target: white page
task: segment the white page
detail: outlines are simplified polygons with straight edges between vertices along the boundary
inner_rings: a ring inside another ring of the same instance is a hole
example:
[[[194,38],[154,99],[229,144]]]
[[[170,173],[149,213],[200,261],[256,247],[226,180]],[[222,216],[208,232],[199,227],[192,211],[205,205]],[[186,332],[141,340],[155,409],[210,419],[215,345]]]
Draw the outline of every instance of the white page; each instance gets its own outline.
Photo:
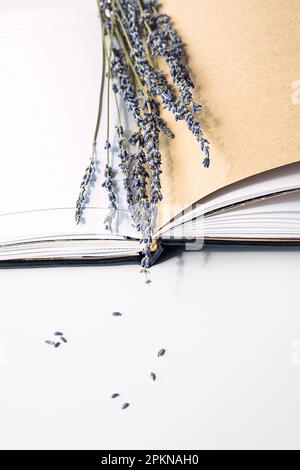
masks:
[[[186,238],[193,237],[209,236],[220,236],[227,232],[232,236],[237,236],[243,234],[244,237],[251,236],[260,228],[260,237],[264,238],[275,232],[288,237],[292,234],[299,237],[300,219],[300,191],[297,192],[278,196],[247,205],[234,208],[217,213],[210,216],[197,218],[182,225],[178,226],[163,234],[164,237]]]
[[[102,52],[100,25],[96,1],[47,0],[23,2],[14,1],[2,11],[0,5],[0,50],[1,72],[0,101],[1,105],[0,118],[1,135],[0,144],[1,165],[0,180],[0,223],[1,240],[5,236],[22,235],[45,233],[50,229],[51,233],[83,232],[104,233],[103,221],[108,203],[106,190],[101,187],[106,159],[104,148],[106,137],[106,109],[103,110],[104,123],[100,128],[98,143],[98,159],[97,180],[90,196],[89,206],[99,209],[99,224],[95,211],[90,226],[76,227],[72,210],[75,205],[81,181],[91,153],[93,137],[97,114],[100,87]],[[119,207],[122,220],[126,208],[121,174],[118,180]],[[111,105],[111,141],[115,142],[116,109]],[[36,216],[13,217],[14,223],[2,214],[33,211]],[[48,211],[54,208],[61,209],[68,208],[66,218],[61,226],[61,212]],[[137,235],[129,225],[130,235]],[[118,233],[126,231],[124,225]]]
[[[284,217],[286,213],[291,213],[295,217],[300,217],[300,191],[296,191],[288,194],[284,194],[266,199],[239,206],[235,206],[220,212],[214,213],[206,217],[206,223],[210,221],[226,220],[233,217],[240,218],[247,217],[251,218],[257,215],[265,216],[268,215],[275,217]]]
[[[184,215],[175,219],[172,223],[168,224],[158,232],[158,236],[165,234],[171,229],[196,217],[201,217],[211,211],[221,209],[232,204],[237,204],[257,197],[261,197],[285,191],[296,190],[300,188],[300,163],[295,163],[260,174],[234,184],[227,187],[202,200],[192,212],[189,208]]]

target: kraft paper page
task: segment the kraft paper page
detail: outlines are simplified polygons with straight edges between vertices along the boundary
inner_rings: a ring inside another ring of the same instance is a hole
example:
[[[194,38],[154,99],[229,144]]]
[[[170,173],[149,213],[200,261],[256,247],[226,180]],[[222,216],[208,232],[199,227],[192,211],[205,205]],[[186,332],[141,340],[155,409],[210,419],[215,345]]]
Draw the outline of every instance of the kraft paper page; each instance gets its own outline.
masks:
[[[300,87],[300,56],[300,4],[299,0],[184,0],[162,0],[163,11],[170,15],[187,48],[189,63],[196,86],[195,97],[204,105],[204,110],[200,115],[204,133],[211,142],[211,168],[205,169],[202,165],[203,156],[195,139],[186,128],[185,122],[175,123],[167,110],[162,113],[176,135],[174,140],[164,145],[162,187],[164,198],[159,211],[159,226],[163,225],[182,210],[217,190],[230,184],[265,171],[300,160],[300,113],[299,94],[295,88]]]

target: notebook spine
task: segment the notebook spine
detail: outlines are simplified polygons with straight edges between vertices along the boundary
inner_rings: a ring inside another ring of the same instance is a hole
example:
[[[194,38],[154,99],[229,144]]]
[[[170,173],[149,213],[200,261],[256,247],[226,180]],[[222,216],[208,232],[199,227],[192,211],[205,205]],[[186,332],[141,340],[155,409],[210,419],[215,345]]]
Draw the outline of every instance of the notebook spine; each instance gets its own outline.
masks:
[[[151,267],[156,263],[161,256],[164,251],[165,247],[164,246],[160,241],[156,240],[155,241],[155,246],[154,244],[153,249],[151,252]]]

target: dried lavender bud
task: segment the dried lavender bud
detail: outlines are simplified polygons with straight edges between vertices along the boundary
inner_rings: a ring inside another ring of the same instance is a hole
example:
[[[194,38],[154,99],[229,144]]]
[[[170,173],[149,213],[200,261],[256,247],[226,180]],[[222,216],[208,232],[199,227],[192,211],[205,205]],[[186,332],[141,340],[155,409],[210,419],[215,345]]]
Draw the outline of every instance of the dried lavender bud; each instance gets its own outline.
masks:
[[[201,149],[204,153],[207,160],[208,159],[209,161],[210,156],[209,143],[206,139],[202,138],[200,139]]]
[[[120,162],[119,166],[124,176],[123,184],[126,191],[128,207],[133,205],[132,177],[131,172],[133,158],[128,152],[125,145],[124,131],[122,126],[118,126],[117,129],[119,152],[118,157],[119,155]]]
[[[93,179],[95,173],[96,163],[96,156],[95,145],[94,147],[94,151],[89,163],[88,167],[86,168],[82,182],[80,186],[80,191],[76,204],[75,220],[78,225],[82,221],[82,217],[86,202],[87,202],[87,198],[89,187]]]
[[[162,348],[163,349],[159,350],[158,355],[158,357],[161,357],[165,355],[166,351],[166,350]]]
[[[150,375],[151,379],[154,381],[156,381],[157,377],[155,373],[151,372]]]
[[[134,86],[132,81],[131,74],[129,67],[126,62],[125,53],[119,48],[113,48],[112,52],[111,69],[112,75],[116,82],[122,99],[126,104],[128,109],[132,114],[137,124],[139,125],[141,121],[141,112],[138,99],[136,95]]]
[[[175,136],[173,132],[169,129],[164,121],[157,115],[155,116],[156,122],[156,123],[158,127],[165,135],[171,139],[175,138]]]
[[[67,343],[66,337],[65,339],[62,335],[60,339],[62,340],[60,341],[64,341],[62,342]]]
[[[112,232],[112,223],[116,214],[117,209],[116,198],[113,182],[113,170],[110,166],[106,164],[105,171],[105,180],[102,186],[106,188],[108,193],[109,205],[109,213],[105,219],[104,222],[105,229],[111,232]]]
[[[124,410],[125,409],[129,407],[131,405],[128,403],[124,403],[121,408],[122,409]]]
[[[64,334],[61,332],[57,331],[53,333],[55,334],[53,335],[57,336],[61,336]]]
[[[122,316],[122,313],[118,312],[114,312],[111,314],[115,317],[119,317]]]
[[[209,168],[210,164],[210,160],[209,158],[205,158],[203,161],[203,164],[205,168]]]
[[[49,345],[55,346],[56,343],[52,341],[46,340],[45,343]]]
[[[148,269],[144,268],[139,272],[144,275],[145,275],[145,284],[147,285],[151,285],[152,282],[150,276],[150,271]],[[142,262],[143,264],[143,259]]]
[[[104,149],[106,150],[110,150],[111,149],[111,145],[109,141],[107,139]]]
[[[56,342],[54,346],[56,348],[57,348],[62,344],[60,342]]]
[[[114,399],[120,397],[120,394],[119,393],[115,393],[111,395],[111,399]]]

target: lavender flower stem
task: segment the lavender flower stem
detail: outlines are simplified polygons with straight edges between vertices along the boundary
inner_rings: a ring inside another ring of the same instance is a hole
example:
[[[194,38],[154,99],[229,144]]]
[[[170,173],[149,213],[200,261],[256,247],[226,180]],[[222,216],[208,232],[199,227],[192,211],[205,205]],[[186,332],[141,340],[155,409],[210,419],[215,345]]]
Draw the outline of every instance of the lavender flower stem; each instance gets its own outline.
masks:
[[[137,73],[133,63],[127,51],[127,48],[125,43],[118,29],[116,29],[116,34],[117,36],[123,51],[126,57],[128,64],[130,67],[138,83],[141,90],[144,88],[139,76]],[[132,46],[128,38],[128,45],[130,50],[132,50]],[[118,20],[123,28],[122,22],[120,18],[118,16]]]
[[[114,84],[115,86],[115,82],[112,75],[111,66],[112,46],[112,44],[113,30],[110,34],[110,47],[109,54],[108,54],[105,37],[102,23],[101,21],[102,31],[102,39],[104,54],[106,58],[106,60],[108,64],[108,76],[109,76],[113,86]],[[116,94],[114,92],[116,108],[118,117],[118,126],[122,125],[121,121],[121,117],[120,108]]]
[[[118,6],[119,8],[123,18],[124,18],[127,24],[128,24],[128,19],[126,14],[123,8],[121,3],[119,1]]]
[[[143,17],[144,14],[144,10],[141,0],[137,0],[137,2],[140,12]],[[152,33],[152,29],[150,28],[149,24],[146,19],[144,19],[144,23],[149,33]]]
[[[99,131],[102,113],[105,83],[105,72],[106,68],[105,47],[103,42],[102,45],[102,66],[101,83],[100,90],[99,103],[97,117],[96,126],[94,136],[93,144],[96,145]],[[100,7],[98,1],[97,2],[97,3],[99,7],[99,11],[100,11]],[[101,19],[100,17],[100,22],[102,26],[102,23]]]

